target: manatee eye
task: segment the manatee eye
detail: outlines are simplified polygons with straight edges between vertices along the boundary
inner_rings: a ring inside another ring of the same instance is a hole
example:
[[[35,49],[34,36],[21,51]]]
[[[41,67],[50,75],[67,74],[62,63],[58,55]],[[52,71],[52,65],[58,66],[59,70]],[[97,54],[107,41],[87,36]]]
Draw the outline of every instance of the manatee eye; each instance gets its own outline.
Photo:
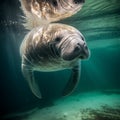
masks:
[[[57,5],[58,5],[56,0],[53,0],[52,3],[55,8]]]
[[[56,43],[57,42],[60,42],[61,38],[59,37],[55,38]]]

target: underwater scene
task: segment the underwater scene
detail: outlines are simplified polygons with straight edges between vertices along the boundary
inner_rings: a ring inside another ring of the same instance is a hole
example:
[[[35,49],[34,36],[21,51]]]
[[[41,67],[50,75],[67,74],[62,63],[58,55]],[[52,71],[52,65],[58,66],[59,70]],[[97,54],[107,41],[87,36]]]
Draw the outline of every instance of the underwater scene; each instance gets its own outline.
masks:
[[[0,1],[0,120],[120,120],[120,0],[10,0]]]

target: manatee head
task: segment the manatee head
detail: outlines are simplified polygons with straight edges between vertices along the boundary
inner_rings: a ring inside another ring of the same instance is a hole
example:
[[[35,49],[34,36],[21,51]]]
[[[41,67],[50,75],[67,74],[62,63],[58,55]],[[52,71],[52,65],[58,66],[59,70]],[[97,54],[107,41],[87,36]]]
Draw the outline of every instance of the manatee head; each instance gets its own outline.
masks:
[[[90,53],[86,43],[85,39],[81,33],[76,29],[73,27],[67,25],[61,24],[53,24],[48,26],[51,26],[48,28],[49,32],[50,33],[46,33],[51,36],[48,42],[50,50],[52,51],[54,55],[59,56],[64,60],[69,61],[76,59],[86,59],[88,58]]]
[[[67,37],[65,41],[63,40],[64,41],[62,45],[58,47],[61,51],[60,50],[61,57],[65,60],[72,60],[76,58],[85,59],[87,59],[89,56],[89,51],[85,41],[82,35],[82,34],[78,35],[69,35],[68,38]]]

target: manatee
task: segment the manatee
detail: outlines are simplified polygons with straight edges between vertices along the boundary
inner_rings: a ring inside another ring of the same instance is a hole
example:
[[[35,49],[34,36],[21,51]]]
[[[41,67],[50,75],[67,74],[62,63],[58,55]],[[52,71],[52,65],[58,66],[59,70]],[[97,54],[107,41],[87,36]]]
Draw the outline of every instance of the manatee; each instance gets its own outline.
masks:
[[[84,2],[86,1],[84,0],[20,0],[21,4],[21,7],[23,12],[25,16],[25,22],[24,26],[28,29],[33,29],[34,27],[41,26],[45,25],[52,22],[58,21],[62,19],[64,19],[73,15],[79,11],[82,7]]]
[[[71,74],[70,78],[63,91],[62,95],[64,96],[68,95],[73,92],[79,80],[80,74],[80,60],[82,59],[86,59],[89,57],[89,53],[90,53],[84,38],[82,34],[78,30],[71,26],[63,24],[57,23],[52,23],[41,27],[37,27],[31,30],[25,37],[22,43],[20,48],[20,52],[22,60],[22,71],[24,76],[28,82],[29,85],[31,89],[35,96],[39,97],[37,98],[42,98],[41,92],[37,82],[34,77],[34,71],[52,72],[67,69],[71,69]]]

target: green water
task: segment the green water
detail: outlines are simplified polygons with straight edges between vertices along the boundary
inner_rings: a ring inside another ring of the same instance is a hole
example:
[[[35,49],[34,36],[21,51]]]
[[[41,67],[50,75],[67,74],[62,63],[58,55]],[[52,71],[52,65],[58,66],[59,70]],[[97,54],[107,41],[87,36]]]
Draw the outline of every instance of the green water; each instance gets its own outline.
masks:
[[[89,59],[82,61],[81,74],[80,82],[78,86],[73,94],[80,93],[88,91],[108,89],[120,89],[120,0],[87,0],[86,1],[81,11],[80,11],[75,15],[59,22],[66,24],[71,25],[75,27],[82,32],[85,38],[90,49],[91,55]],[[6,114],[17,111],[23,110],[37,106],[41,107],[48,106],[52,105],[53,101],[62,97],[60,95],[68,79],[71,72],[67,70],[59,72],[49,73],[40,73],[36,72],[36,77],[39,81],[41,90],[44,98],[41,100],[37,99],[31,92],[27,84],[22,75],[20,66],[21,64],[21,60],[19,54],[19,47],[22,40],[26,32],[22,26],[21,21],[19,16],[22,14],[19,7],[20,6],[19,2],[12,1],[12,4],[6,0],[6,1],[1,3],[1,19],[0,23],[1,27],[0,32],[0,38],[1,42],[0,46],[1,58],[0,64],[1,68],[0,95],[1,93],[0,106],[1,104],[0,114]],[[10,24],[9,20],[16,21]],[[6,11],[6,3],[8,9]]]

